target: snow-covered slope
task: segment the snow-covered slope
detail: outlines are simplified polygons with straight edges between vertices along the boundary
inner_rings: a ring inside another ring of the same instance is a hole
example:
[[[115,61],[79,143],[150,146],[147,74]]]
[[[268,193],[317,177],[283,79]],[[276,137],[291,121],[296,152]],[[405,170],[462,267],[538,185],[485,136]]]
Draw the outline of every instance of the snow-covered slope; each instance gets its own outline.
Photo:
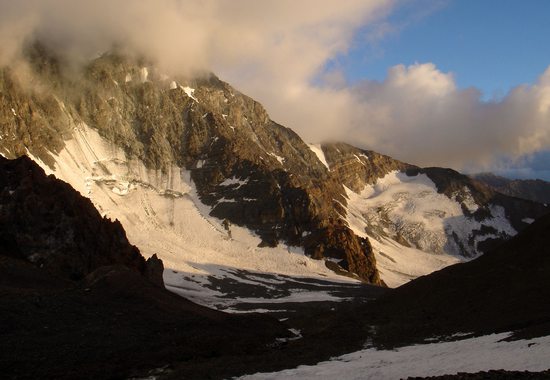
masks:
[[[398,286],[419,276],[427,274],[451,264],[465,260],[464,254],[468,247],[468,242],[473,242],[473,250],[467,251],[473,258],[477,253],[477,244],[486,239],[504,234],[513,236],[516,232],[504,215],[504,209],[499,206],[490,206],[492,216],[478,222],[472,215],[468,216],[464,213],[463,204],[473,214],[479,207],[466,189],[462,190],[465,195],[461,203],[440,193],[433,182],[426,174],[409,176],[402,172],[392,171],[372,185],[367,185],[359,194],[346,188],[348,199],[347,221],[356,234],[360,236],[369,237],[374,249],[382,279],[391,287]],[[475,232],[492,231],[481,235]]]
[[[329,271],[322,260],[314,260],[304,255],[301,249],[280,245],[274,248],[258,246],[261,240],[247,229],[232,225],[225,227],[223,221],[209,216],[210,209],[199,200],[189,171],[174,166],[165,173],[158,170],[148,170],[139,160],[129,159],[121,149],[103,139],[97,132],[82,123],[74,128],[74,137],[66,142],[66,147],[55,157],[55,170],[50,169],[34,157],[46,171],[69,183],[83,195],[90,198],[101,213],[110,218],[120,220],[126,231],[130,242],[138,247],[146,257],[156,253],[164,262],[165,268],[164,279],[168,288],[199,303],[224,309],[239,302],[266,302],[265,298],[253,295],[247,299],[227,298],[226,289],[215,284],[231,281],[269,289],[287,281],[286,275],[292,277],[296,282],[290,294],[276,295],[274,302],[320,300],[336,300],[319,285],[319,291],[302,292],[299,288],[300,278],[328,280],[344,285],[358,282]]]

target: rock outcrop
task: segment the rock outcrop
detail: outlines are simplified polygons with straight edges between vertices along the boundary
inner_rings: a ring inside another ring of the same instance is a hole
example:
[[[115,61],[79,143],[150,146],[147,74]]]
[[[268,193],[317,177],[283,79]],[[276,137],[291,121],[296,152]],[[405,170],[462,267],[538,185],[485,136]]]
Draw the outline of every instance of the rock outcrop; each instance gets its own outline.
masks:
[[[89,200],[84,198],[69,185],[51,176],[47,176],[39,166],[26,156],[11,161],[0,156],[0,254],[27,261],[62,278],[74,281],[81,280],[103,266],[120,265],[137,272],[149,279],[158,286],[163,286],[162,277],[163,266],[161,261],[155,256],[146,261],[141,255],[138,249],[130,244],[120,223],[102,217]]]

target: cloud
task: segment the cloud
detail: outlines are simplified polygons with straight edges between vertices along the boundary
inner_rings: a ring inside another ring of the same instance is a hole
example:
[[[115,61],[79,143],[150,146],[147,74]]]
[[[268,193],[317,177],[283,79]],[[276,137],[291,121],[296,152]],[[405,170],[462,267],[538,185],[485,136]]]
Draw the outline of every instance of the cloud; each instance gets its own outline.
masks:
[[[197,70],[210,70],[242,91],[263,103],[274,119],[300,132],[309,140],[325,138],[333,134],[335,125],[344,125],[349,122],[351,95],[349,91],[314,85],[315,78],[322,74],[327,61],[339,54],[345,54],[357,30],[372,23],[374,29],[393,7],[396,0],[348,0],[344,1],[324,0],[144,0],[0,0],[0,64],[12,63],[17,57],[25,40],[36,37],[74,61],[84,61],[112,48],[113,43],[153,59],[166,73],[189,74]]]
[[[343,131],[339,137],[420,165],[445,165],[461,169],[488,168],[504,157],[518,158],[550,147],[550,68],[543,73],[536,84],[519,86],[513,89],[500,101],[482,102],[480,93],[476,88],[461,89],[457,88],[452,74],[440,72],[432,63],[410,65],[408,68],[400,64],[390,69],[386,78],[383,82],[366,81],[356,86],[353,91],[354,108],[359,111],[354,115],[349,128]]]
[[[365,81],[351,88],[346,85],[343,74],[334,67],[327,71],[330,62],[346,53],[352,44],[360,40],[357,33],[368,33],[363,37],[376,36],[377,43],[389,31],[401,29],[399,25],[391,25],[391,11],[410,3],[397,0],[298,1],[284,0],[25,0],[0,0],[0,64],[12,64],[17,60],[24,42],[30,38],[38,38],[73,61],[84,61],[112,48],[114,44],[153,59],[168,74],[189,74],[199,70],[211,70],[242,91],[263,103],[273,119],[297,131],[306,141],[341,140],[379,151],[416,164],[474,168],[490,167],[503,157],[519,157],[550,148],[550,68],[534,84],[515,87],[501,101],[483,102],[476,88],[458,89],[451,73],[440,72],[434,64],[399,65],[390,69],[384,82]]]

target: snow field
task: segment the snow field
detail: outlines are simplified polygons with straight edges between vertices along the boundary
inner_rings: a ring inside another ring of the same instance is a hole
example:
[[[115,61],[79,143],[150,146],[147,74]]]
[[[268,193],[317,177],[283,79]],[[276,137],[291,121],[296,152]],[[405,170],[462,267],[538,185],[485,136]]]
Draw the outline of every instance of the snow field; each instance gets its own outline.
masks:
[[[418,277],[465,260],[460,254],[461,250],[454,240],[449,237],[454,232],[465,246],[474,230],[480,229],[482,225],[493,227],[497,231],[512,235],[516,234],[506,217],[501,206],[491,206],[492,217],[481,222],[464,215],[460,203],[438,192],[434,183],[424,174],[410,177],[403,173],[394,171],[379,179],[376,184],[367,186],[358,194],[347,188],[348,203],[347,222],[351,229],[360,236],[368,237],[374,249],[381,277],[389,287],[396,287]],[[466,188],[465,206],[473,212],[478,207]],[[396,241],[399,235],[414,241],[415,246],[409,247]],[[484,235],[476,238],[476,244],[492,236]]]
[[[503,341],[509,334],[503,333],[456,341],[426,344],[403,347],[395,350],[386,350],[366,349],[345,355],[311,366],[305,366],[273,373],[260,373],[241,377],[240,380],[274,380],[296,378],[305,380],[312,379],[345,379],[349,380],[360,379],[393,380],[411,377],[437,376],[462,372],[471,373],[496,369],[523,371],[542,371],[550,369],[550,336],[532,339],[507,342]]]
[[[223,298],[223,293],[207,288],[210,283],[209,277],[225,278],[230,277],[240,282],[244,280],[230,273],[236,270],[320,279],[343,283],[356,283],[356,281],[338,275],[326,268],[323,261],[314,260],[304,255],[301,248],[282,246],[271,248],[259,248],[260,239],[247,229],[234,225],[230,226],[231,238],[220,220],[209,216],[210,208],[201,203],[191,179],[189,171],[174,167],[166,173],[147,169],[139,160],[127,158],[122,150],[105,140],[94,130],[82,124],[75,128],[73,139],[67,141],[65,149],[55,158],[55,171],[40,163],[47,172],[69,183],[83,195],[91,199],[102,215],[121,221],[131,243],[137,246],[146,258],[156,253],[163,260],[165,267],[164,279],[168,289],[201,304],[217,307],[244,301],[240,299],[230,300]],[[280,302],[316,300],[337,300],[327,292],[320,291],[309,294],[301,293],[273,301]],[[242,185],[246,180],[232,178],[225,180],[224,185]],[[273,300],[262,299],[246,299],[246,302],[269,302]]]

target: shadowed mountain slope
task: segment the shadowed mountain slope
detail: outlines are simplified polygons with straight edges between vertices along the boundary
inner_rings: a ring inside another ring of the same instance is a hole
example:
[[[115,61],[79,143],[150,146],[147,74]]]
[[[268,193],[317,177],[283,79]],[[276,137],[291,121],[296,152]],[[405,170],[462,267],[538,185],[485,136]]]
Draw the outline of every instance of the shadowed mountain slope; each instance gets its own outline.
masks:
[[[376,335],[379,342],[388,346],[440,336],[449,336],[456,333],[486,334],[496,332],[515,331],[522,336],[533,335],[547,335],[550,331],[550,305],[545,300],[550,299],[550,243],[549,239],[550,223],[550,214],[541,218],[515,237],[477,259],[470,262],[454,265],[429,275],[417,279],[395,290],[372,305],[368,312],[380,326]]]
[[[520,198],[527,199],[541,203],[550,203],[550,183],[539,179],[534,180],[530,179],[520,180],[522,179],[511,179],[499,176],[489,173],[482,173],[471,176],[475,179],[486,184],[496,190],[504,194]]]

